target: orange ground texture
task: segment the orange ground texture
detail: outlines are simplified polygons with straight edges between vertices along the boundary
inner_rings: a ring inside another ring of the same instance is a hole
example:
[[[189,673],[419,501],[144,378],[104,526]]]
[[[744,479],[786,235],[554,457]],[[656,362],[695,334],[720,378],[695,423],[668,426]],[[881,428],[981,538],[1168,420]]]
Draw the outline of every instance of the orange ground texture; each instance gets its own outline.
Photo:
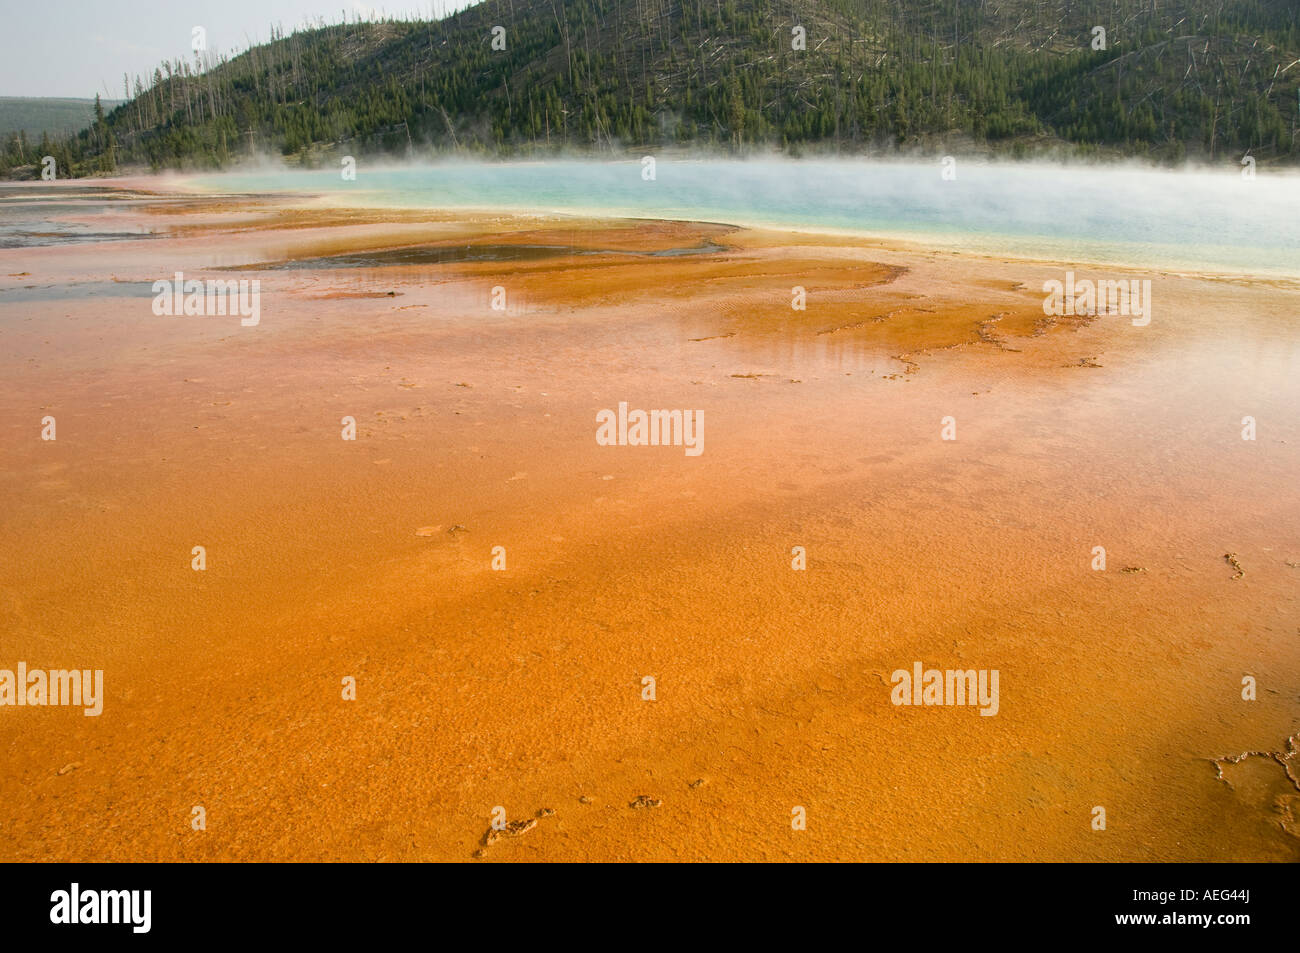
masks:
[[[0,706],[0,860],[955,861],[1300,860],[1300,426],[1300,281],[991,258],[872,239],[683,222],[331,208],[304,197],[198,196],[126,180],[94,220],[144,225],[153,238],[0,251],[0,426],[5,438],[0,544],[0,667],[103,669],[105,711]],[[1149,278],[1154,319],[1045,317],[1042,284],[1071,268],[1082,276]],[[155,316],[148,283],[185,277],[261,280],[261,323],[246,328],[233,316]],[[891,673],[925,667],[1000,671],[1000,711],[891,704]],[[595,414],[619,405],[702,411],[705,448],[598,446]],[[29,193],[73,221],[90,214],[76,185]],[[418,260],[428,249],[464,249],[443,262]],[[57,418],[57,440],[40,439],[44,416]],[[207,569],[191,569],[193,546],[206,547]],[[357,439],[341,439],[343,417],[356,418]],[[349,268],[311,261],[347,253]]]

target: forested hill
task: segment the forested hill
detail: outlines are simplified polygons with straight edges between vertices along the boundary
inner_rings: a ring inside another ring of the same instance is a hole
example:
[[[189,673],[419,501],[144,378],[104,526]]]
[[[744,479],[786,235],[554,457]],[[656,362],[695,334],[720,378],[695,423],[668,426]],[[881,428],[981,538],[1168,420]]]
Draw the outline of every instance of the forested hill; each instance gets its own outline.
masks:
[[[137,81],[133,98],[69,141],[5,149],[6,168],[36,162],[35,151],[57,156],[60,170],[107,171],[122,165],[217,167],[268,151],[308,163],[343,154],[445,150],[505,155],[567,148],[625,154],[678,145],[738,150],[873,152],[892,149],[1036,151],[1051,148],[1178,159],[1296,161],[1300,154],[1300,5],[1292,0],[612,0],[490,0],[439,22],[352,23],[281,35],[226,61],[167,64]]]
[[[94,101],[90,99],[21,97],[0,96],[0,143],[21,132],[32,141],[38,141],[43,131],[58,135],[74,134],[92,122],[94,117]],[[111,108],[118,103],[110,101],[102,104],[106,108]]]

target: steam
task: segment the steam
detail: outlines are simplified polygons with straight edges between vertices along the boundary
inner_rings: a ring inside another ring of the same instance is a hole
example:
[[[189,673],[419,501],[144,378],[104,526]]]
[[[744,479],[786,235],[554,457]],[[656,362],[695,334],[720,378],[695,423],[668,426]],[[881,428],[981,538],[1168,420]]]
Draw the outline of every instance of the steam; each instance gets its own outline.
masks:
[[[939,159],[895,161],[857,159],[715,158],[658,154],[652,181],[644,179],[640,160],[551,159],[535,161],[377,162],[359,157],[355,181],[345,181],[336,169],[294,170],[270,159],[235,173],[186,178],[201,190],[309,193],[340,204],[376,207],[504,210],[703,220],[913,239],[934,246],[972,249],[1009,256],[1199,270],[1300,275],[1300,174],[1262,169],[1250,179],[1231,166],[1161,170],[1133,163],[1107,165],[957,160],[955,180],[941,178]]]

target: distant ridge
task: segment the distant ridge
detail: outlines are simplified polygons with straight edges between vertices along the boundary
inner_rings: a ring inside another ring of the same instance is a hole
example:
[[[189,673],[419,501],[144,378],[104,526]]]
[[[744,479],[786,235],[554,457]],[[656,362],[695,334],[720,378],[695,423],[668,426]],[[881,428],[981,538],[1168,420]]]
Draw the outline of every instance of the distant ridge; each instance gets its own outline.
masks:
[[[33,143],[38,142],[42,133],[48,133],[51,137],[73,135],[88,127],[94,119],[94,98],[16,97],[0,96],[0,142],[6,142],[21,130]],[[121,100],[103,100],[104,109],[110,110],[120,104]]]

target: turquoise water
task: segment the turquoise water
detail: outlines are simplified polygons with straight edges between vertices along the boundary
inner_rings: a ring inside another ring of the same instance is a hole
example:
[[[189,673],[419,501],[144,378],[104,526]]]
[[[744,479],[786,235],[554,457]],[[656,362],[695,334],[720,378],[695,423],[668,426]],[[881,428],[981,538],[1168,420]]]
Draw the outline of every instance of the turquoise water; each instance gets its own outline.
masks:
[[[653,182],[644,179],[642,162],[573,160],[508,163],[453,162],[368,168],[363,159],[352,182],[336,171],[272,171],[204,176],[190,180],[201,189],[228,192],[304,192],[351,205],[408,208],[517,210],[685,219],[842,231],[920,241],[934,246],[1071,262],[1106,262],[1154,267],[1300,276],[1300,174],[1262,171],[1248,181],[1232,166],[1219,171],[1163,171],[1117,166],[957,162],[955,180],[943,180],[939,162],[881,162],[842,160],[740,160],[659,158]]]

